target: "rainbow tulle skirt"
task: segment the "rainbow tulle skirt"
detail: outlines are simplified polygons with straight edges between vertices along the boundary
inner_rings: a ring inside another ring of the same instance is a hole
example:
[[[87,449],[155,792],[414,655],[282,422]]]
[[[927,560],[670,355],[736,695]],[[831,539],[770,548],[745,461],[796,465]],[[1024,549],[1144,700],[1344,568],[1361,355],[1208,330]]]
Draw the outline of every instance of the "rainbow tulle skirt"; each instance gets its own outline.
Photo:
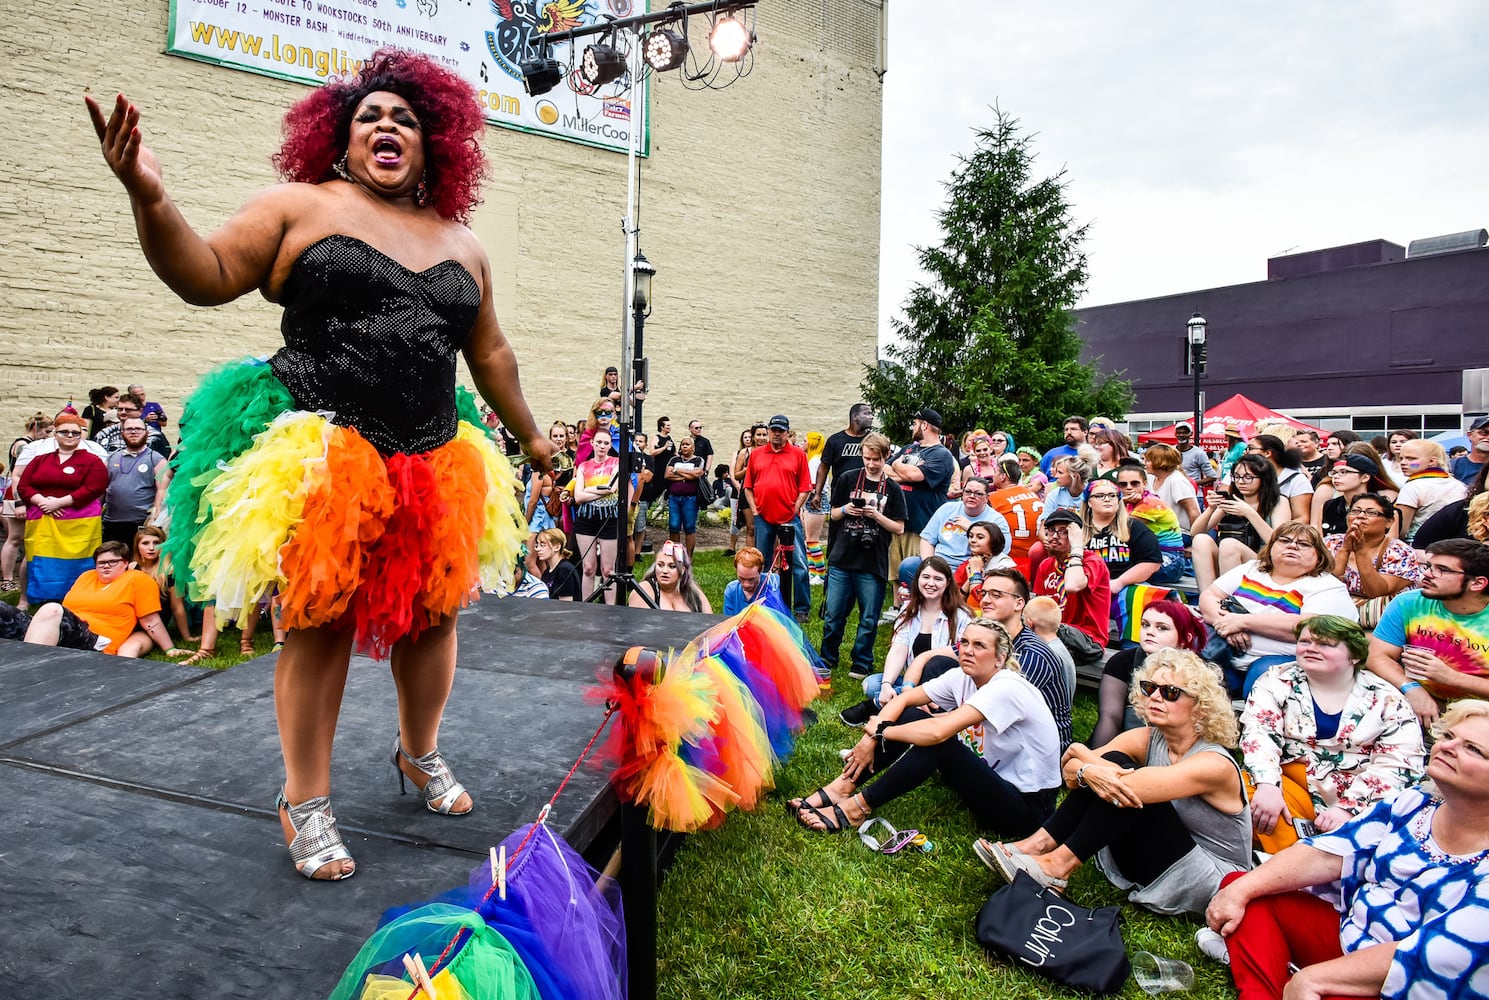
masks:
[[[333,424],[328,415],[300,410],[265,362],[247,359],[214,369],[184,405],[180,448],[168,494],[171,528],[166,546],[178,582],[193,600],[215,603],[219,620],[233,620],[277,589],[285,628],[335,626],[352,631],[359,651],[383,658],[399,639],[414,636],[465,606],[480,587],[492,588],[511,574],[526,530],[511,466],[482,429],[472,396],[460,391],[458,430],[453,440],[426,453],[383,455],[353,428]]]

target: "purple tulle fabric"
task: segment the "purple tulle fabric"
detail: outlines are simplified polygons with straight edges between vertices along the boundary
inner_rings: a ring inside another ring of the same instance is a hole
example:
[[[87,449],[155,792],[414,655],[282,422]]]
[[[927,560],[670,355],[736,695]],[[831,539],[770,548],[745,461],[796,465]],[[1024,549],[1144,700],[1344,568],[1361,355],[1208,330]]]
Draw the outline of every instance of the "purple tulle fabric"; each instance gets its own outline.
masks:
[[[784,759],[789,756],[794,746],[795,734],[793,730],[800,725],[801,713],[787,705],[774,681],[749,662],[737,633],[730,632],[722,642],[709,649],[745,686],[760,705],[765,732],[777,759]]]
[[[494,881],[489,861],[472,870],[467,886],[442,894],[436,901],[474,909],[488,924],[502,934],[526,964],[543,1000],[625,1000],[627,993],[625,934],[620,889],[613,879],[601,877],[575,850],[545,825],[540,827],[520,853],[514,853],[532,824],[519,828],[504,841],[508,855],[507,899],[503,902],[495,892],[482,902]],[[386,924],[412,908],[401,907],[386,911],[381,922]],[[398,975],[402,969],[388,969],[389,974]]]

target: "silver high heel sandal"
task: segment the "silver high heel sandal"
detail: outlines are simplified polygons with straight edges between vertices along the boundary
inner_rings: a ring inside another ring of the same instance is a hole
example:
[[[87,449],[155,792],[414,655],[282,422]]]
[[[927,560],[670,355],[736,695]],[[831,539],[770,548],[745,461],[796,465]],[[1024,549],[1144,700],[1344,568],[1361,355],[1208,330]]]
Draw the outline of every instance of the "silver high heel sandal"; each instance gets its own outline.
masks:
[[[336,861],[354,861],[341,839],[331,810],[328,796],[314,797],[296,805],[290,804],[281,788],[276,801],[276,809],[285,808],[294,836],[288,848],[297,871],[305,878],[315,880],[315,873],[325,866]],[[342,874],[326,880],[343,880],[355,874],[354,867]]]
[[[442,815],[459,816],[467,815],[473,810],[473,806],[460,812],[452,811],[454,805],[466,791],[465,787],[455,779],[449,767],[437,749],[422,757],[414,758],[401,747],[401,737],[396,737],[391,760],[400,777],[400,794],[406,794],[406,776],[399,764],[399,755],[430,779],[421,791],[428,810]]]

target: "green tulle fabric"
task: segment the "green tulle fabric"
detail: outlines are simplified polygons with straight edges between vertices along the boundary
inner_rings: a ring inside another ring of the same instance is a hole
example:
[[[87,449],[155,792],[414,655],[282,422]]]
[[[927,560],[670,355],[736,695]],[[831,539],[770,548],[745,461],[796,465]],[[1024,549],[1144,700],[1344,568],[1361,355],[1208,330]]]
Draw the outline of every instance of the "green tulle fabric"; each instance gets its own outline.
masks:
[[[206,375],[197,390],[186,400],[181,421],[181,441],[166,499],[172,518],[164,553],[169,557],[178,585],[194,600],[200,600],[191,571],[197,543],[213,512],[201,502],[205,489],[219,475],[221,466],[249,448],[253,441],[283,411],[294,409],[294,400],[264,361],[248,358],[213,369]]]
[[[488,427],[483,420],[474,394],[464,386],[456,385],[456,405],[458,418],[472,425],[500,448],[501,443],[495,431]]]
[[[376,931],[357,954],[331,994],[331,1000],[356,1000],[385,994],[389,984],[385,975],[369,975],[374,970],[387,971],[388,962],[396,967],[402,955],[417,951],[427,967],[432,965],[460,928],[469,932],[447,964],[448,968],[434,971],[435,987],[443,985],[442,980],[453,979],[460,991],[456,996],[467,996],[474,1000],[539,1000],[539,992],[525,964],[505,938],[471,909],[437,902],[412,911]],[[405,998],[412,989],[411,982],[404,982]]]

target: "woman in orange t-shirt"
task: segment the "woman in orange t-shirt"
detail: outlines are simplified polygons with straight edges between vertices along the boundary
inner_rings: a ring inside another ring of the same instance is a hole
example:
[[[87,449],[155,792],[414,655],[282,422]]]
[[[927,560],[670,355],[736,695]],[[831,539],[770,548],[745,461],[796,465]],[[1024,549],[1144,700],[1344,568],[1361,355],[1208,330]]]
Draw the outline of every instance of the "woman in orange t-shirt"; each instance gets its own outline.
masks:
[[[127,569],[130,552],[122,542],[106,542],[94,552],[94,569],[82,573],[61,603],[48,603],[36,611],[26,632],[25,642],[99,651],[131,658],[141,657],[157,644],[170,656],[188,655],[190,650],[175,648],[159,614],[161,608],[158,585],[144,572]]]

